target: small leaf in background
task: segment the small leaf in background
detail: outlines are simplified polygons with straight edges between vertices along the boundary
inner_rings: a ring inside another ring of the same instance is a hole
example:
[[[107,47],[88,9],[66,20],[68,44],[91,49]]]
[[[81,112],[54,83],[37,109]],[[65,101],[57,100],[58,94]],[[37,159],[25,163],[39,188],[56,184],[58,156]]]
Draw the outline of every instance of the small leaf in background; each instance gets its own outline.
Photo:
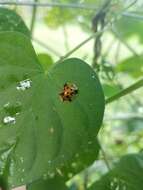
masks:
[[[102,85],[105,96],[106,97],[108,97],[112,96],[120,91],[121,89],[119,85],[115,84],[103,83]]]
[[[118,72],[122,72],[126,74],[128,74],[133,77],[138,77],[143,76],[143,57],[142,55],[140,56],[134,56],[127,59],[117,65],[116,70]]]
[[[143,27],[142,20],[137,20],[133,18],[132,19],[124,16],[115,23],[116,31],[122,36],[127,39],[129,39],[129,38],[134,36],[138,36],[138,37],[142,43],[143,41]]]
[[[30,37],[30,33],[28,29],[23,21],[19,15],[13,11],[9,9],[4,8],[0,8],[0,32],[7,31],[13,31],[22,33],[27,36]]]
[[[96,74],[88,64],[81,60],[74,58],[66,60],[61,63],[53,65],[49,70],[47,75],[45,75],[44,71],[37,58],[30,41],[27,37],[18,33],[10,32],[2,33],[1,31],[0,36],[0,104],[1,108],[0,113],[0,145],[1,149],[7,148],[8,152],[8,156],[4,157],[3,152],[0,156],[0,159],[5,158],[3,161],[4,168],[0,168],[1,174],[1,178],[7,188],[16,187],[25,184],[27,184],[46,175],[49,177],[54,173],[58,173],[64,177],[64,171],[62,168],[71,166],[77,159],[80,155],[81,162],[88,158],[89,152],[92,156],[98,149],[96,145],[96,137],[102,122],[104,111],[104,97],[100,82],[99,81]],[[78,91],[78,95],[71,94],[71,101],[63,101],[60,96],[60,94],[63,90],[65,83],[76,85]],[[14,105],[18,105],[18,109],[15,109]],[[85,156],[82,159],[81,155]]]
[[[122,157],[120,161],[116,164],[114,168],[105,175],[98,181],[89,188],[89,190],[113,190],[117,189],[122,190],[138,190],[142,189],[143,175],[143,153],[139,153],[137,154],[130,154]]]
[[[52,65],[54,63],[52,57],[50,55],[46,54],[43,53],[42,55],[42,53],[37,55],[40,63],[41,63],[42,66],[45,72],[46,75],[49,69]]]

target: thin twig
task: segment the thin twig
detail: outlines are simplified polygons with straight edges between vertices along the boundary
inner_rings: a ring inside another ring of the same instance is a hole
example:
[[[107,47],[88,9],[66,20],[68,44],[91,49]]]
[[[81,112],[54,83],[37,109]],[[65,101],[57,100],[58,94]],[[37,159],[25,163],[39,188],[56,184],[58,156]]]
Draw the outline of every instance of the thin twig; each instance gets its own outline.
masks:
[[[130,52],[135,56],[139,56],[139,54],[126,42],[123,38],[119,32],[117,32],[115,28],[112,28],[111,32],[112,32],[115,37],[119,39]]]
[[[83,4],[67,3],[69,4],[63,3],[53,2],[49,3],[45,2],[46,3],[42,2],[44,3],[40,2],[36,2],[24,1],[26,2],[15,1],[11,2],[13,1],[0,1],[0,4],[3,5],[12,5],[27,6],[31,6],[46,7],[44,8],[49,7],[56,7],[67,8],[82,9],[93,10],[97,10],[98,7],[94,7],[96,6],[94,4],[86,5],[88,4]]]
[[[136,14],[134,13],[126,12],[122,14],[123,16],[134,19],[143,21],[143,16],[141,15]]]
[[[32,36],[34,29],[36,17],[37,7],[35,6],[33,6],[32,16],[31,23],[30,27],[31,35]],[[39,0],[35,0],[35,3],[39,2],[37,1]]]
[[[124,114],[118,114],[114,116],[110,116],[104,117],[104,118],[105,123],[107,121],[112,121],[123,120],[121,121],[126,120],[124,121],[129,120],[136,120],[143,121],[143,115],[139,113],[128,113]]]
[[[117,100],[122,97],[133,92],[134,91],[140,88],[141,87],[143,87],[143,78],[140,79],[140,80],[131,85],[125,89],[121,91],[113,96],[109,97],[105,102],[107,103],[105,104],[108,104],[116,100]]]
[[[68,53],[61,57],[61,59],[57,62],[62,62],[64,59],[68,57],[81,47],[91,40],[99,35],[104,32],[109,28],[110,24],[108,24],[104,29],[97,32],[93,34],[89,37],[83,41],[70,51]]]
[[[104,161],[108,170],[109,170],[110,172],[111,168],[109,161],[103,148],[98,138],[98,143],[100,147],[100,150],[102,154]]]
[[[64,38],[64,45],[67,53],[68,50],[69,52],[69,47],[68,38],[68,34],[67,30],[66,25],[64,25],[62,26]]]

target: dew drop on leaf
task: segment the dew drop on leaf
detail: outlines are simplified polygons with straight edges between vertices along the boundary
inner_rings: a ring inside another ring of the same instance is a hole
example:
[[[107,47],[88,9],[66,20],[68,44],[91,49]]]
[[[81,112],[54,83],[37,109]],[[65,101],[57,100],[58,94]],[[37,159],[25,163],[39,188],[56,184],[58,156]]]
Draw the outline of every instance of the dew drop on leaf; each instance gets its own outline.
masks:
[[[92,75],[93,80],[95,77],[95,75]]]
[[[22,178],[19,180],[22,182],[25,180]]]
[[[73,177],[73,174],[72,173],[68,173],[68,177],[71,178]]]
[[[47,180],[48,176],[49,175],[45,174],[43,176],[43,180]]]
[[[57,173],[61,176],[63,176],[63,175],[62,171],[58,168],[56,168]]]
[[[20,162],[23,163],[24,161],[23,157],[20,157]]]
[[[71,164],[72,168],[76,168],[77,164],[74,162]]]
[[[52,126],[50,129],[50,133],[53,134],[54,132],[54,128]]]
[[[91,143],[92,145],[92,141],[88,141],[89,146]]]
[[[51,164],[52,161],[50,160],[48,160],[48,164]]]
[[[22,172],[26,171],[24,170],[26,169],[22,169]]]

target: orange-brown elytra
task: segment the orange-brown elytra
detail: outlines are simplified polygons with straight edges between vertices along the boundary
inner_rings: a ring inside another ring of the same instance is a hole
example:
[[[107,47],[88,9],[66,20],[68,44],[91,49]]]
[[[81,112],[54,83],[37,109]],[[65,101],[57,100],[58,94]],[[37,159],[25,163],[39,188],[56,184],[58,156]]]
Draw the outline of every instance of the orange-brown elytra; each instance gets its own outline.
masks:
[[[64,101],[68,101],[70,102],[74,99],[72,98],[78,94],[78,89],[76,85],[74,84],[69,83],[65,83],[64,86],[63,91],[59,94],[63,102]]]

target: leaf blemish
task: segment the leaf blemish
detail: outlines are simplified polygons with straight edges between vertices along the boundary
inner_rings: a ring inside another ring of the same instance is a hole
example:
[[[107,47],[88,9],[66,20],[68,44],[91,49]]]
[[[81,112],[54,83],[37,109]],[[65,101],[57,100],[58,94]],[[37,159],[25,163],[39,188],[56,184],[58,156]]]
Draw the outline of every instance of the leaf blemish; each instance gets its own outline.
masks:
[[[5,118],[4,116],[3,123],[6,124],[15,124],[16,122],[16,121],[15,117],[7,116]]]
[[[30,88],[31,86],[32,81],[29,79],[25,79],[27,80],[20,81],[17,87],[15,88],[18,90],[22,90],[23,91]]]

